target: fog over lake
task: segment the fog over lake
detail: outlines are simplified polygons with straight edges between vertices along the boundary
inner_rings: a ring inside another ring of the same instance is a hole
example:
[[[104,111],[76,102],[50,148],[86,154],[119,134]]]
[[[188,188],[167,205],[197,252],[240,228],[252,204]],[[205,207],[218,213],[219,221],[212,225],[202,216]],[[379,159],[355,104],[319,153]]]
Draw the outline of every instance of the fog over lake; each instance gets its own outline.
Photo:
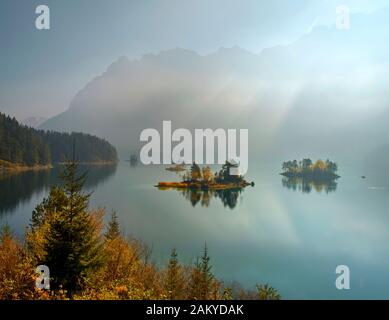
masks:
[[[191,262],[200,254],[202,246],[207,243],[216,275],[226,281],[237,281],[250,288],[256,282],[270,284],[278,289],[284,298],[388,298],[389,280],[389,254],[386,247],[389,237],[387,209],[389,205],[388,189],[389,183],[384,183],[372,175],[363,180],[354,168],[340,166],[340,177],[335,190],[328,192],[323,188],[318,190],[313,187],[309,193],[297,188],[289,188],[283,185],[279,166],[271,164],[250,163],[246,180],[255,182],[255,186],[246,188],[237,196],[228,197],[212,196],[205,202],[197,196],[192,197],[173,190],[159,190],[153,186],[159,181],[177,180],[176,174],[166,171],[163,166],[132,166],[124,162],[115,167],[81,167],[82,171],[88,169],[87,191],[92,191],[91,207],[105,207],[107,211],[116,210],[123,228],[126,233],[140,238],[153,248],[152,258],[159,264],[167,262],[171,248],[176,247],[183,262]],[[26,173],[0,180],[1,190],[8,190],[11,201],[1,203],[1,223],[7,222],[21,236],[31,216],[32,209],[47,194],[49,184],[58,183],[55,169],[50,172]],[[344,264],[351,268],[351,290],[338,291],[335,287],[335,267]]]
[[[245,1],[244,5],[232,0],[165,1],[86,1],[47,1],[53,15],[51,30],[39,31],[33,27],[35,5],[5,0],[4,11],[13,13],[0,19],[1,67],[0,78],[0,112],[37,129],[51,131],[54,136],[78,131],[92,136],[102,144],[85,143],[93,138],[78,134],[78,149],[93,162],[115,163],[117,151],[120,160],[117,165],[80,166],[80,171],[88,171],[85,192],[91,192],[90,208],[104,208],[106,212],[116,211],[123,232],[144,242],[152,249],[152,259],[158,265],[165,265],[173,248],[177,249],[180,262],[187,265],[194,262],[207,243],[215,276],[228,284],[238,282],[250,290],[257,283],[271,285],[285,299],[389,299],[389,107],[389,0],[372,1],[354,0],[345,2],[350,8],[350,28],[340,29],[336,23],[338,1],[304,0]],[[248,131],[248,169],[240,185],[227,179],[186,179],[186,188],[163,190],[155,186],[160,182],[182,181],[182,175],[167,171],[163,165],[140,164],[141,132],[146,129],[157,130],[161,135],[161,153],[163,121],[170,121],[172,130],[187,129],[194,139],[195,129]],[[50,148],[42,143],[40,134],[34,140],[30,129],[18,126],[12,118],[0,125],[0,150],[4,156],[0,163],[0,226],[6,224],[22,239],[30,222],[32,210],[48,195],[51,185],[60,184],[58,163],[73,150],[70,140],[51,140]],[[309,167],[311,178],[280,175],[284,161],[303,160],[329,159],[339,178],[316,180],[311,177],[315,175],[313,162]],[[335,268],[346,264],[351,270],[351,290],[337,290]],[[21,164],[39,166],[52,164],[54,169],[42,171],[10,172]],[[110,158],[97,157],[96,153],[116,155]],[[33,156],[30,163],[22,163],[30,152]]]

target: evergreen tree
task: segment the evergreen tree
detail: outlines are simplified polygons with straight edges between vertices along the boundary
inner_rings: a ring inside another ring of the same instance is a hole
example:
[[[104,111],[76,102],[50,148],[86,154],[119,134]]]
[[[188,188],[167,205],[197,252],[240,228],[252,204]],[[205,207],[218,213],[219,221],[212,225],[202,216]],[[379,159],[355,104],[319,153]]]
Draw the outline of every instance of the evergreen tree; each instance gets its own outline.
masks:
[[[277,290],[267,284],[263,285],[256,285],[258,297],[259,300],[280,300],[281,298],[281,297]]]
[[[85,175],[77,176],[77,166],[74,160],[66,164],[64,170],[60,176],[64,184],[60,187],[53,187],[51,191],[48,199],[46,199],[34,210],[32,224],[32,232],[44,231],[42,237],[41,254],[39,263],[49,267],[52,278],[51,287],[55,290],[61,287],[67,291],[70,296],[75,292],[81,289],[89,272],[97,268],[101,262],[101,256],[98,252],[102,249],[96,220],[87,210],[90,195],[82,192],[82,188],[85,181]]]
[[[68,206],[69,200],[64,192],[63,188],[56,186],[52,186],[50,190],[48,198],[44,198],[42,202],[36,206],[32,213],[32,217],[30,227],[32,231],[39,230],[37,229],[41,228],[46,220],[45,218],[51,213],[59,211]]]
[[[197,259],[191,273],[189,288],[189,299],[196,299],[205,300],[210,299],[211,294],[213,293],[214,281],[214,276],[211,271],[212,267],[210,263],[210,258],[208,252],[207,246],[205,243],[203,255],[202,255],[201,259]]]
[[[166,273],[165,284],[165,290],[167,291],[167,295],[168,299],[172,300],[176,299],[180,299],[183,297],[182,294],[184,290],[184,281],[182,272],[182,268],[178,261],[176,249],[172,249],[171,256],[169,260],[168,267]]]
[[[210,258],[208,254],[208,251],[206,243],[205,243],[204,247],[204,251],[202,256],[201,259],[200,269],[201,273],[201,280],[202,284],[201,289],[201,293],[202,299],[208,299],[212,289],[212,285],[214,278],[214,277],[211,271],[212,267],[210,264]]]
[[[120,228],[117,216],[115,211],[112,211],[111,215],[111,219],[108,224],[107,232],[105,234],[105,238],[108,240],[112,240],[117,238],[121,236]]]

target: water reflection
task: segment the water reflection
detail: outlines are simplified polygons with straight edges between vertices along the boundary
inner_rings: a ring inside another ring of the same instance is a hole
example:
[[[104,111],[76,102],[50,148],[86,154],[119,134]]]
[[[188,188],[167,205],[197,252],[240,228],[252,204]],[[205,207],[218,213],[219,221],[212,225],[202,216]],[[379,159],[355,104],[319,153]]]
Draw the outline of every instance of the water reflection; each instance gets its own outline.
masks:
[[[294,191],[299,191],[303,193],[310,193],[313,189],[319,193],[323,191],[327,193],[336,191],[337,187],[337,183],[335,179],[315,179],[311,178],[291,177],[282,177],[282,185],[287,188]]]
[[[137,166],[139,163],[138,156],[135,154],[131,154],[130,159],[126,160],[126,161],[130,163],[130,167],[133,168],[137,167]]]
[[[31,171],[16,173],[4,173],[0,174],[0,215],[8,212],[12,212],[18,205],[29,201],[33,195],[48,189],[51,185],[60,183],[58,176],[60,169],[58,166],[50,170]],[[116,165],[90,166],[84,165],[80,165],[78,169],[81,172],[87,172],[87,179],[85,183],[85,188],[90,189],[94,188],[99,184],[105,181],[116,172]]]
[[[238,202],[240,196],[243,191],[242,188],[233,189],[217,190],[202,190],[186,188],[181,189],[174,189],[186,199],[190,202],[193,207],[197,206],[199,204],[201,207],[208,208],[210,204],[211,200],[215,198],[220,200],[225,208],[226,207],[231,209],[235,208]],[[160,190],[167,190],[166,188],[160,188]]]
[[[39,192],[50,185],[50,170],[46,170],[42,171],[32,171],[20,173],[2,173],[0,176],[0,215],[5,212],[14,210],[19,204],[29,201],[33,194]]]

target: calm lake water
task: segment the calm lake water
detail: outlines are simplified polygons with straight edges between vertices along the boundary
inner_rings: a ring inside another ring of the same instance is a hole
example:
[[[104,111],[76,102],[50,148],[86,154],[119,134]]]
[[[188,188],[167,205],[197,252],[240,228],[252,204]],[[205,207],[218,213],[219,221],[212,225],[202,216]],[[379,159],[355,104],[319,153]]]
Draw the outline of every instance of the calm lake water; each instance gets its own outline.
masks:
[[[176,247],[182,262],[189,263],[199,254],[207,241],[216,276],[226,281],[237,281],[246,287],[253,288],[255,283],[268,283],[279,290],[283,298],[298,299],[310,299],[389,298],[389,184],[387,179],[369,176],[364,180],[350,168],[344,168],[336,185],[326,186],[295,185],[282,179],[278,172],[280,166],[266,165],[250,165],[246,180],[255,182],[255,187],[248,187],[240,193],[196,194],[181,193],[173,190],[163,191],[153,187],[158,181],[179,179],[176,174],[165,170],[160,166],[150,167],[138,166],[134,168],[124,162],[115,167],[90,167],[86,188],[92,192],[91,207],[105,207],[107,211],[116,210],[125,233],[141,238],[152,247],[155,263],[162,264],[168,259],[171,248]],[[29,222],[33,208],[47,195],[50,184],[57,183],[57,169],[46,172],[28,172],[0,179],[0,224],[7,223],[21,236]],[[351,273],[351,289],[339,291],[335,287],[335,267],[344,264],[350,267]]]

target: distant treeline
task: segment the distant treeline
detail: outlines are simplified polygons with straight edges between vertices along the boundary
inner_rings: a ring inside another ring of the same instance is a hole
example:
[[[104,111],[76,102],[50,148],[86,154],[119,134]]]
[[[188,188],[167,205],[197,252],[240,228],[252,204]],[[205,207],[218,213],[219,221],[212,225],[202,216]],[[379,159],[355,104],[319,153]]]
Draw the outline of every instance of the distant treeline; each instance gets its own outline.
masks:
[[[0,113],[0,160],[29,166],[40,165],[47,165],[64,161],[70,159],[73,153],[73,140],[75,143],[75,148],[76,160],[80,162],[92,162],[117,161],[117,153],[115,148],[110,143],[105,140],[88,134],[78,133],[62,133],[51,131],[38,130],[22,125],[15,119]]]

